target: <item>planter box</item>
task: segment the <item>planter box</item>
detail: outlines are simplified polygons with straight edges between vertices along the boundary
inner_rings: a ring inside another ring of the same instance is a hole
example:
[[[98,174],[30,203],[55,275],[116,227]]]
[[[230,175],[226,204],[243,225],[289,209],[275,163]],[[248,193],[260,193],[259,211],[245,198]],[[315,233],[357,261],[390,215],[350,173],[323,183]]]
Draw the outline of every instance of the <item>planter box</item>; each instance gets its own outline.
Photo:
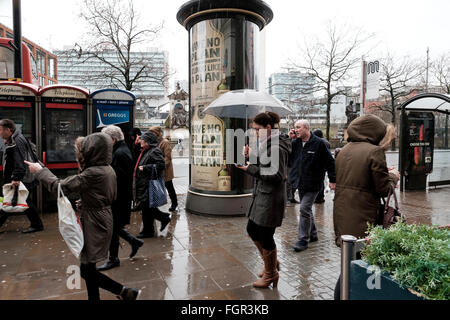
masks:
[[[413,293],[406,288],[402,288],[387,272],[381,272],[379,279],[375,280],[375,273],[373,270],[369,270],[369,265],[365,262],[361,260],[355,260],[351,262],[349,280],[349,299],[352,300],[425,300],[424,298]]]

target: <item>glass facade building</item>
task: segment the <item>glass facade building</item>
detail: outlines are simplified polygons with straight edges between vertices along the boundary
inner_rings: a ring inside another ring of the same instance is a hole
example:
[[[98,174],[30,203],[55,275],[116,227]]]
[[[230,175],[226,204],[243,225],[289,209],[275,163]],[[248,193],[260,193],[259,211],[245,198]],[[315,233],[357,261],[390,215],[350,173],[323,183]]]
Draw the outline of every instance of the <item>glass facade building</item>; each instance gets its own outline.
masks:
[[[301,107],[301,100],[309,100],[313,99],[313,90],[315,83],[314,76],[309,74],[296,71],[290,71],[283,73],[275,73],[270,76],[268,80],[268,91],[269,93],[285,103],[295,111]]]
[[[103,51],[101,57],[105,62],[95,58],[87,59],[79,56],[77,52],[72,50],[54,51],[58,57],[58,82],[61,84],[68,84],[83,87],[92,90],[115,87],[122,89],[125,87],[123,83],[123,75],[111,65],[117,66],[120,65],[118,56],[116,51]],[[132,91],[138,98],[159,98],[168,95],[168,53],[165,51],[160,51],[155,49],[143,52],[130,52],[132,64],[130,78],[133,78],[145,65],[148,69],[148,75],[134,83]]]

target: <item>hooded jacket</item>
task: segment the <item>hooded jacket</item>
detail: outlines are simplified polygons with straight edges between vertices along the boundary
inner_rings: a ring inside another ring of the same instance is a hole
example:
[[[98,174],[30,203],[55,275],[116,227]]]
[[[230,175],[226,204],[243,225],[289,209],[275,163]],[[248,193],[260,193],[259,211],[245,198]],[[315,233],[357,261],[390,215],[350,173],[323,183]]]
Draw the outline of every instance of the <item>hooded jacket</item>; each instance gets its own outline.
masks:
[[[41,169],[35,176],[50,192],[56,194],[59,182],[66,196],[71,193],[80,193],[81,203],[77,211],[82,225],[84,238],[85,243],[80,257],[81,263],[95,263],[107,259],[113,228],[111,205],[116,197],[116,176],[114,170],[110,165],[112,157],[112,150],[113,146],[111,138],[107,135],[103,133],[94,133],[84,138],[81,145],[81,153],[83,160],[80,164],[81,173],[62,179],[58,178],[46,168]]]
[[[136,171],[135,181],[136,195],[136,201],[139,203],[144,205],[148,200],[148,193],[149,183],[150,179],[155,179],[161,176],[165,167],[164,156],[162,152],[158,147],[158,141],[155,135],[148,131],[143,134],[141,138],[149,145],[149,148],[142,151],[142,155],[138,164],[138,167]],[[156,165],[157,177],[153,170],[153,165]],[[139,166],[143,166],[143,171],[139,171]]]
[[[272,136],[260,145],[259,151],[258,164],[250,164],[246,172],[255,178],[252,202],[249,209],[248,218],[261,227],[276,227],[281,226],[284,216],[286,200],[286,180],[289,154],[291,153],[291,140],[285,135],[277,135],[279,143],[276,143],[276,138]],[[272,152],[278,154],[278,165],[276,160],[271,158]],[[267,153],[267,159],[264,158]]]
[[[351,122],[347,130],[349,144],[343,147],[336,158],[336,187],[334,201],[333,215],[336,244],[340,246],[340,235],[352,235],[358,238],[364,238],[368,223],[375,225],[381,197],[387,196],[391,184],[397,182],[395,175],[388,173],[385,156],[385,150],[378,145],[386,133],[386,124],[378,117],[370,114],[358,118]]]

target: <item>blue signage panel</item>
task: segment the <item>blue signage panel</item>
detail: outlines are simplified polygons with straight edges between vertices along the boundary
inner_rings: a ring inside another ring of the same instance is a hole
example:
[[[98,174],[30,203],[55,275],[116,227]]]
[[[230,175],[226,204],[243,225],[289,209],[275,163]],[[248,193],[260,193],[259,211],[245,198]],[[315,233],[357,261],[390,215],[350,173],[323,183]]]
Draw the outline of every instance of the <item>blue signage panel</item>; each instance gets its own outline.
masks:
[[[111,105],[106,105],[96,104],[97,113],[96,118],[96,127],[99,128],[109,125],[115,125],[130,122],[130,107],[122,105],[117,106]]]

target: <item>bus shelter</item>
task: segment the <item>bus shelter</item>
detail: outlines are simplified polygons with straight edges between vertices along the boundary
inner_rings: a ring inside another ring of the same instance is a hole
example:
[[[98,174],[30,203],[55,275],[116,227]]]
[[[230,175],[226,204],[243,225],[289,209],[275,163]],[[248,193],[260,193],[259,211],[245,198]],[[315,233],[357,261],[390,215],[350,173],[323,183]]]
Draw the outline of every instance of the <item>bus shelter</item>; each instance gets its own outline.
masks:
[[[401,111],[400,136],[399,167],[401,176],[400,181],[400,190],[425,190],[428,182],[428,186],[433,186],[446,185],[450,184],[450,166],[446,160],[450,155],[450,150],[448,150],[448,117],[450,113],[450,95],[446,94],[430,93],[424,93],[416,96],[408,100],[400,107]],[[432,172],[434,176],[429,176]]]

